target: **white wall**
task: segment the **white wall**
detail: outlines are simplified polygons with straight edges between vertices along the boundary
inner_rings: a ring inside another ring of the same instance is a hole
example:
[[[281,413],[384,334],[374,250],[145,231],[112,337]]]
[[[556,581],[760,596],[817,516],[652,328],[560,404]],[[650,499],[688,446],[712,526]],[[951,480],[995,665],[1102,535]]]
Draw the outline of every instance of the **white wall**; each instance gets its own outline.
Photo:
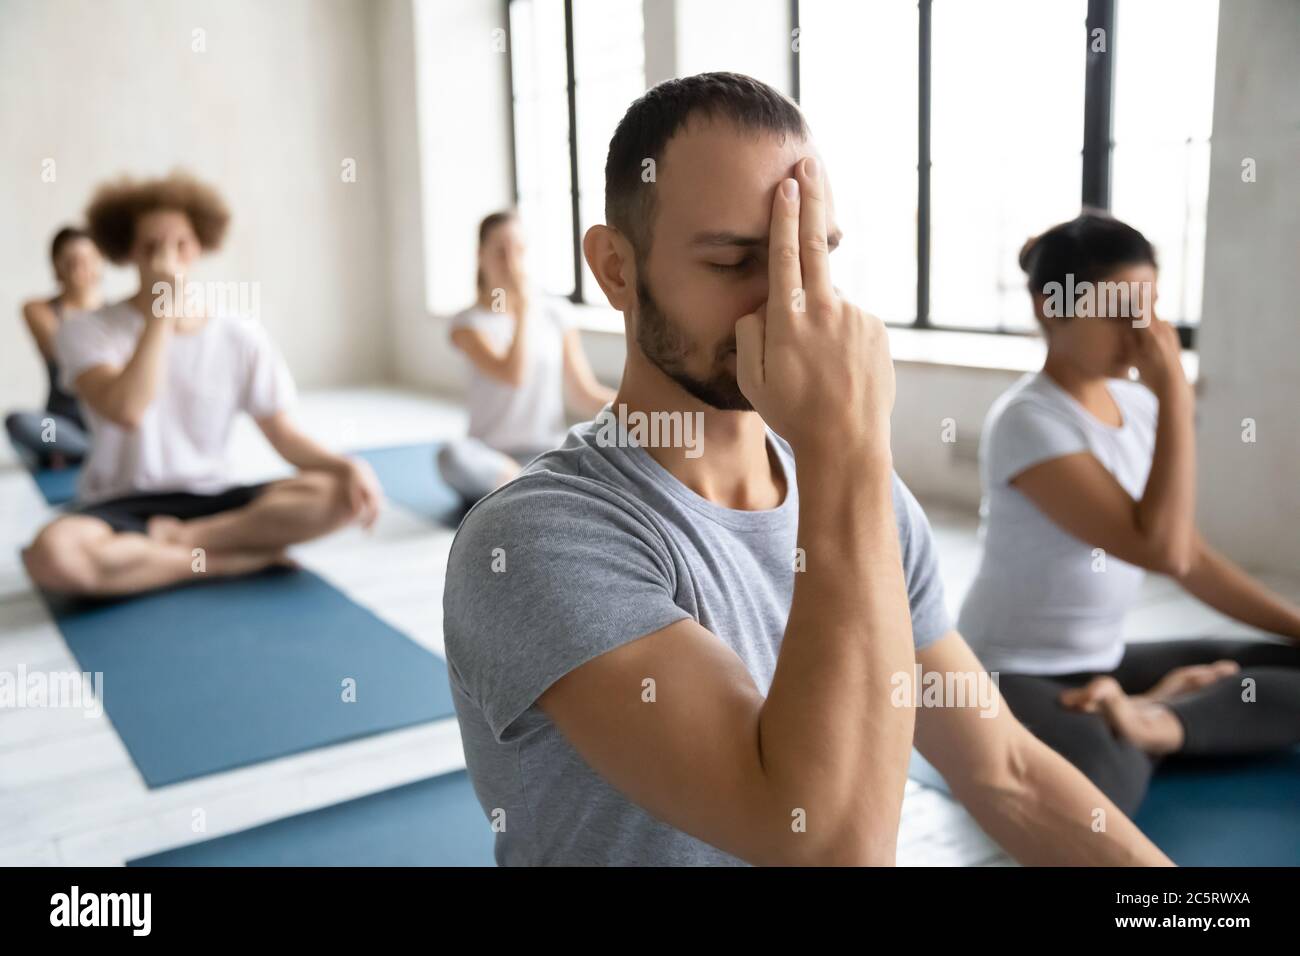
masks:
[[[1204,305],[1199,347],[1203,380],[1199,405],[1199,517],[1207,538],[1247,564],[1293,572],[1300,569],[1300,322],[1300,100],[1300,10],[1294,0],[1237,0],[1221,5],[1207,230]],[[1255,419],[1257,442],[1242,442],[1243,419]],[[1256,182],[1242,182],[1242,161],[1255,159]]]
[[[385,0],[380,33],[388,42],[380,82],[388,113],[387,139],[394,156],[390,164],[391,205],[401,206],[400,221],[390,224],[389,247],[401,266],[392,291],[393,340],[396,375],[402,383],[445,392],[457,393],[467,380],[465,361],[448,343],[449,317],[474,301],[477,226],[484,215],[513,203],[506,51],[494,31],[505,28],[504,4],[482,0]]]
[[[181,166],[218,185],[235,213],[225,249],[203,266],[202,276],[259,283],[261,314],[303,386],[368,382],[388,377],[392,356],[387,314],[383,174],[375,63],[380,56],[371,5],[351,0],[6,0],[0,4],[0,334],[0,407],[37,404],[44,399],[43,370],[17,313],[22,299],[54,291],[45,249],[57,226],[78,219],[97,183],[120,174],[153,175]],[[133,290],[131,274],[111,269],[110,290],[115,296]],[[357,161],[358,182],[344,184],[339,173],[346,156]],[[42,162],[55,160],[56,181],[41,182]],[[192,50],[195,29],[205,30],[206,53]]]

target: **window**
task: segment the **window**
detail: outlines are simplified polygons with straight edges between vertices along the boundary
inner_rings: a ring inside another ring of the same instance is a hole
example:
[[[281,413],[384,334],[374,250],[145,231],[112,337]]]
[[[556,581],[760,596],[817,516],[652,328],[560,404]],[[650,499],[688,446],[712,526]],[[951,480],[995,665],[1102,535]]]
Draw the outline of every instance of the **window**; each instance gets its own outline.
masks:
[[[1161,316],[1183,326],[1187,345],[1200,310],[1218,0],[788,0],[788,22],[799,42],[790,56],[791,84],[829,161],[844,241],[835,258],[835,282],[850,296],[894,324],[993,332],[1027,332],[1033,325],[1017,255],[1026,238],[1078,213],[1081,203],[1109,208],[1153,240],[1161,262]],[[600,298],[578,248],[585,228],[603,220],[603,165],[610,135],[627,106],[646,86],[643,0],[509,0],[518,201],[548,290],[581,301]],[[744,20],[718,39],[722,53],[704,42],[734,16],[708,18],[698,6],[678,7],[677,65],[752,48],[756,66],[775,72],[788,42],[767,1],[759,37],[746,38]],[[1095,50],[1097,29],[1104,33],[1105,52]]]
[[[837,220],[845,236],[831,261],[835,283],[847,296],[892,323],[910,323],[915,314],[917,270],[916,223],[917,212],[918,8],[914,0],[889,0],[873,3],[805,0],[799,7],[800,98],[832,179]],[[888,96],[870,95],[879,90],[889,90]]]
[[[837,211],[847,231],[836,283],[892,323],[969,330],[1023,332],[1033,326],[1016,257],[1025,238],[1078,213],[1083,197],[1140,228],[1156,245],[1161,264],[1161,315],[1185,327],[1184,342],[1199,319],[1218,0],[926,0],[791,0],[802,47],[795,59],[801,104],[833,163]],[[1095,27],[1104,29],[1107,54],[1089,54]],[[916,285],[910,303],[902,288],[910,278]],[[846,156],[853,172],[844,184]]]
[[[528,237],[532,265],[546,292],[581,301],[599,293],[580,251],[580,237],[590,225],[604,221],[604,162],[609,141],[628,104],[645,90],[642,0],[510,0],[509,9],[511,69],[517,203]]]
[[[967,0],[933,0],[931,73],[930,324],[946,327],[1029,330],[1034,322],[1017,256],[1026,238],[1054,223],[1073,217],[1079,211],[1083,144],[1086,0],[1000,0],[990,3],[971,3]]]
[[[1115,82],[1122,95],[1115,100],[1111,207],[1115,215],[1139,227],[1156,246],[1160,267],[1158,315],[1194,325],[1200,318],[1210,154],[1218,0],[1126,0],[1118,5]]]

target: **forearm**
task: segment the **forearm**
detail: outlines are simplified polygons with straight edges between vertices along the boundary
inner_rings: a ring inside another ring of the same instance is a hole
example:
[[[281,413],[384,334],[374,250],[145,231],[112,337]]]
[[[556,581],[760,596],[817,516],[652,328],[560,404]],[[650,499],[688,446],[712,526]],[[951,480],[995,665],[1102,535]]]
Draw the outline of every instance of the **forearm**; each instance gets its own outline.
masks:
[[[954,792],[987,833],[1016,860],[1025,865],[1114,866],[1165,866],[1173,864],[1103,793],[1074,766],[1025,730],[1014,745],[1016,752],[1004,774],[991,783]]]
[[[1195,531],[1195,438],[1191,391],[1184,381],[1169,386],[1160,397],[1156,442],[1152,466],[1143,495],[1137,506],[1138,528],[1155,547],[1175,572],[1186,571],[1194,553]]]
[[[914,710],[894,705],[890,678],[897,673],[911,674],[915,660],[892,494],[892,475],[886,455],[883,461],[861,463],[849,458],[810,468],[800,487],[799,543],[806,560],[806,569],[796,574],[793,600],[774,678],[760,716],[759,743],[763,769],[774,792],[807,811],[809,832],[819,834],[854,862],[892,863],[913,732]]]
[[[277,453],[288,462],[302,471],[339,471],[348,467],[348,459],[330,451],[286,421],[259,422]]]
[[[505,380],[516,385],[521,385],[527,374],[527,324],[529,320],[526,308],[515,316],[515,325],[514,334],[510,345],[503,358],[502,373]]]
[[[1208,546],[1198,534],[1193,565],[1181,582],[1183,587],[1196,598],[1218,611],[1238,621],[1269,632],[1300,640],[1300,609],[1255,580],[1237,565]]]
[[[173,331],[173,320],[164,318],[147,320],[132,356],[110,384],[99,393],[94,404],[110,419],[130,425],[137,424],[155,399],[162,376],[166,350]]]

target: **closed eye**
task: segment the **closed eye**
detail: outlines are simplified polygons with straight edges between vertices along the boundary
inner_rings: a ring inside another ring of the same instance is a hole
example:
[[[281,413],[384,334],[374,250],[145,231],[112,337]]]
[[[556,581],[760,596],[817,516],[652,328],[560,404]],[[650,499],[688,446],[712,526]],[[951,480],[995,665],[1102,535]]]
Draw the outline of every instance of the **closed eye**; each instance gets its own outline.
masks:
[[[733,274],[740,273],[747,271],[755,265],[758,261],[752,256],[748,256],[736,263],[720,263],[710,262],[707,264],[711,270],[721,273],[729,273]]]

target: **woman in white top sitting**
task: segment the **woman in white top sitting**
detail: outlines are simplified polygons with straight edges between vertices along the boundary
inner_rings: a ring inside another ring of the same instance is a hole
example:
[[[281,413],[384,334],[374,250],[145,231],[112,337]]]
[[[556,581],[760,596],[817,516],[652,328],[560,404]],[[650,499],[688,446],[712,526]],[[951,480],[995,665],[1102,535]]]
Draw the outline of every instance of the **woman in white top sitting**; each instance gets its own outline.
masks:
[[[996,401],[986,420],[981,447],[984,551],[979,571],[961,610],[959,627],[990,671],[1000,672],[1000,689],[1013,712],[1038,736],[1080,767],[1126,814],[1136,812],[1159,758],[1174,754],[1221,755],[1281,750],[1300,741],[1300,609],[1259,584],[1205,542],[1195,524],[1194,394],[1184,374],[1176,331],[1154,315],[1156,264],[1153,248],[1138,231],[1106,215],[1087,212],[1027,243],[1020,260],[1049,349],[1043,370],[1027,376]],[[1125,645],[1121,627],[1147,570],[1168,575],[1199,600],[1237,620],[1292,641],[1175,639]],[[1135,367],[1141,384],[1128,378]]]
[[[43,411],[17,411],[6,416],[6,428],[15,447],[34,467],[59,469],[79,462],[87,455],[89,436],[76,398],[61,385],[56,352],[56,339],[65,317],[83,311],[94,311],[101,306],[102,256],[89,235],[80,229],[66,227],[59,230],[52,242],[51,259],[60,292],[48,299],[35,299],[24,304],[22,314],[47,370],[48,397]]]
[[[585,417],[593,417],[615,394],[596,380],[582,348],[579,332],[571,326],[567,304],[545,300],[529,285],[524,266],[525,239],[516,214],[509,211],[489,214],[479,226],[477,303],[454,318],[450,340],[470,359],[472,366],[467,399],[470,415],[469,437],[440,447],[436,460],[443,479],[471,504],[519,472],[524,463],[563,441],[566,402]]]

